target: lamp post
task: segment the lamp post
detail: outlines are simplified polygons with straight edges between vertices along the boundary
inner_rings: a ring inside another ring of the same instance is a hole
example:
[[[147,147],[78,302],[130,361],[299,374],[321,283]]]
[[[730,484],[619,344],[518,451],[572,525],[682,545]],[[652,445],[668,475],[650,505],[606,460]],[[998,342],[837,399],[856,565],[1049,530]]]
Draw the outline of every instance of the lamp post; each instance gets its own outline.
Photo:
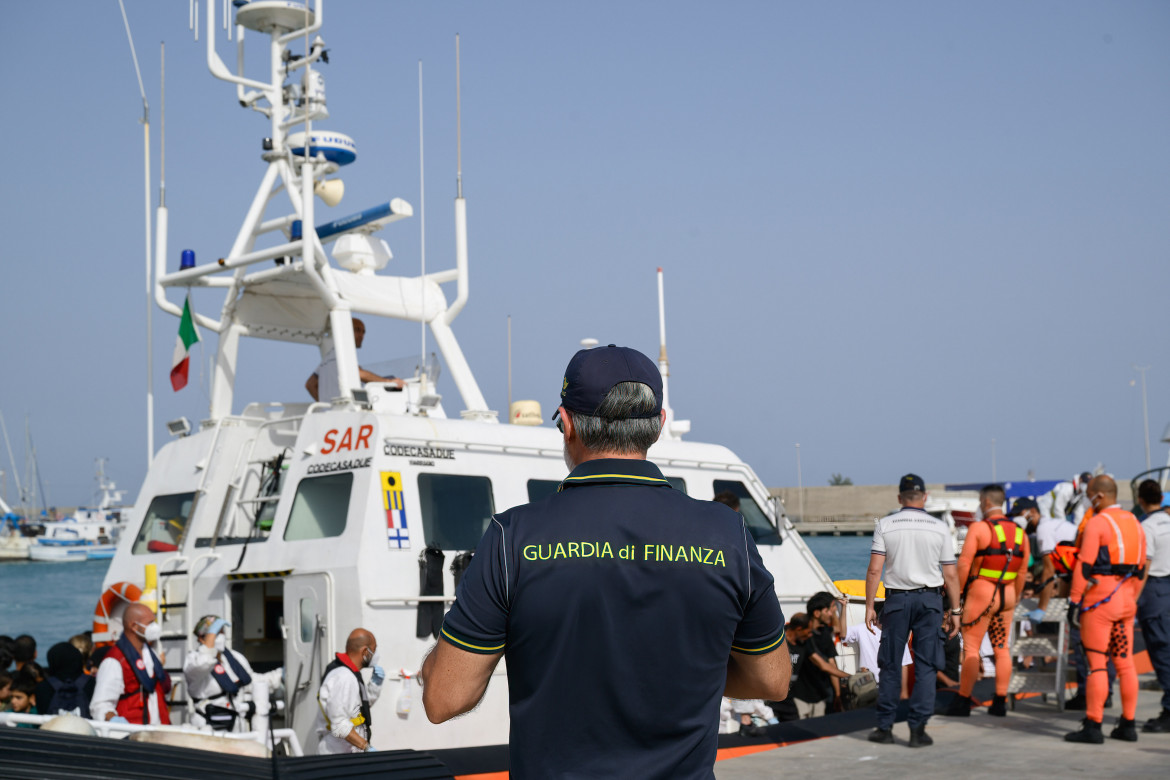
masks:
[[[1143,430],[1145,449],[1145,462],[1147,471],[1151,469],[1150,441],[1149,434],[1148,411],[1146,384],[1146,372],[1152,366],[1144,366],[1132,365],[1133,369],[1141,374],[1143,422]]]
[[[800,448],[800,443],[795,443],[798,477],[798,500],[801,522],[804,523],[804,506],[801,465]]]

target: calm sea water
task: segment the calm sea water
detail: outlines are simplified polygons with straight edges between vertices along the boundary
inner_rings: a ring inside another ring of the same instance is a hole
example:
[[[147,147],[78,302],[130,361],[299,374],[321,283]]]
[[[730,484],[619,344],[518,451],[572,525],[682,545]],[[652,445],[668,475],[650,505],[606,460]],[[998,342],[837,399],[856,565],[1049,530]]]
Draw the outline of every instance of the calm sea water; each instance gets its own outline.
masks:
[[[846,579],[864,579],[869,562],[872,534],[861,536],[811,536],[803,537],[807,545],[816,556],[831,578],[835,580]]]
[[[54,644],[92,627],[92,617],[109,561],[91,561],[71,563],[26,562],[0,562],[0,633],[13,637],[27,633],[37,639],[39,660],[44,663],[45,653]],[[805,537],[807,544],[833,579],[863,579],[868,562],[871,539],[867,536]]]
[[[0,563],[0,634],[16,637],[21,634],[29,634],[37,640],[39,663],[46,664],[45,655],[51,646],[91,628],[94,609],[101,594],[101,585],[109,564],[108,560],[61,563],[23,561]]]

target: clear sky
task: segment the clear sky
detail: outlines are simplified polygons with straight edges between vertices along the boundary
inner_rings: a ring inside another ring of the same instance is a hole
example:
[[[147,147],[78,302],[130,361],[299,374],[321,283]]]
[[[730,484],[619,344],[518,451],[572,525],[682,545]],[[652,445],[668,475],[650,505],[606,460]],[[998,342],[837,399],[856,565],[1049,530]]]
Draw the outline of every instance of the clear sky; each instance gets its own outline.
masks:
[[[672,400],[678,417],[693,420],[692,439],[725,443],[750,463],[769,486],[795,485],[798,441],[805,485],[824,484],[835,471],[862,483],[890,483],[909,469],[936,483],[990,480],[994,438],[999,479],[1062,478],[1100,463],[1125,480],[1144,467],[1140,376],[1131,366],[1146,365],[1153,464],[1166,464],[1162,432],[1170,421],[1170,4],[1163,2],[500,2],[343,2],[326,5],[328,128],[350,134],[359,146],[342,205],[317,215],[342,216],[397,196],[419,207],[417,62],[424,60],[428,270],[453,266],[454,33],[462,35],[464,172],[469,215],[472,298],[454,326],[490,406],[507,409],[506,317],[513,321],[513,398],[534,398],[552,413],[564,366],[583,337],[657,353],[656,266],[664,266]],[[3,147],[0,349],[0,403],[21,469],[27,413],[52,502],[65,506],[91,500],[94,458],[107,455],[111,474],[134,495],[145,471],[145,317],[141,103],[117,1],[5,4]],[[159,42],[167,41],[166,171],[171,227],[168,268],[190,247],[203,262],[225,255],[262,174],[263,116],[237,107],[233,87],[212,78],[187,26],[188,2],[126,1],[151,108],[154,176],[159,175]],[[303,382],[318,360],[312,348],[249,342],[236,399],[304,400]],[[157,444],[166,443],[165,420],[206,416],[205,374],[176,395],[166,379],[178,321],[156,310],[153,316]],[[417,324],[372,321],[360,359],[370,363],[419,353]],[[397,274],[418,273],[418,217],[384,229]],[[446,374],[441,389],[450,415],[462,408]],[[217,314],[219,298],[200,293],[196,307]],[[194,357],[211,358],[213,333]]]

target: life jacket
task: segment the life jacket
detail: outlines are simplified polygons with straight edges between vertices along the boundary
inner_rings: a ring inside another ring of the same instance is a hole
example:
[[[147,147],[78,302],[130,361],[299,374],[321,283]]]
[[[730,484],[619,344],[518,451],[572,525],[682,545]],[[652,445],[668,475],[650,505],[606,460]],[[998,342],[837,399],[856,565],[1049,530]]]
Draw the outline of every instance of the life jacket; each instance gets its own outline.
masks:
[[[89,701],[85,695],[85,690],[89,679],[84,673],[72,680],[67,681],[54,677],[48,677],[47,681],[53,690],[52,698],[44,704],[43,708],[39,708],[41,712],[46,714],[69,713],[76,712],[82,718],[90,719]]]
[[[1058,542],[1049,557],[1053,564],[1055,574],[1064,576],[1071,575],[1075,566],[1079,548],[1077,544],[1072,542]]]
[[[236,679],[232,679],[223,664],[218,661],[212,668],[211,674],[223,692],[230,698],[236,695],[239,689],[248,685],[253,681],[251,677],[230,650],[225,650],[220,657],[225,661],[235,675]]]
[[[169,713],[164,696],[171,691],[171,680],[161,662],[149,647],[145,649],[152,654],[153,676],[147,676],[144,661],[123,634],[105,657],[117,660],[122,667],[124,691],[116,705],[116,713],[131,723],[148,725],[149,715],[146,698],[153,695],[157,701],[160,724],[170,725]]]
[[[1099,512],[1110,525],[1112,532],[1109,537],[1108,546],[1099,548],[1097,559],[1090,568],[1090,575],[1134,576],[1140,574],[1144,564],[1145,554],[1145,542],[1144,533],[1139,523],[1133,514],[1117,507],[1109,507]]]
[[[979,568],[971,572],[972,578],[983,578],[997,583],[1014,581],[1026,565],[1022,548],[1024,537],[1024,530],[1014,522],[1001,515],[994,515],[983,520],[990,525],[993,533],[993,541],[988,546],[977,551],[976,556],[979,560]]]
[[[366,688],[360,670],[354,668],[347,655],[338,653],[333,661],[326,667],[321,679],[322,684],[335,669],[344,668],[350,671],[356,677],[360,698],[360,708],[359,715],[350,720],[354,727],[365,726],[366,730],[365,736],[368,742],[372,737],[371,706],[367,697]],[[320,695],[318,691],[318,703],[328,730],[332,730],[332,724],[320,701]]]

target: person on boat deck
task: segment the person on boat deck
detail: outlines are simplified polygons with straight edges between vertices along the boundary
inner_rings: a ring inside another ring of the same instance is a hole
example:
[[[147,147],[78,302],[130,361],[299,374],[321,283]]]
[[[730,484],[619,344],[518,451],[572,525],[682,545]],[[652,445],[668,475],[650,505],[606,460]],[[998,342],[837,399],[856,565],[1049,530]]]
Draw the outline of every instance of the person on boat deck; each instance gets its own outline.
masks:
[[[357,628],[352,631],[347,639],[345,653],[336,653],[336,657],[326,668],[318,694],[319,706],[314,728],[318,738],[316,754],[339,754],[373,751],[370,741],[372,736],[371,707],[378,700],[385,677],[374,635],[365,629]],[[361,671],[365,667],[373,670],[368,683],[364,680]]]
[[[31,635],[24,634],[17,637],[14,641],[13,652],[13,656],[15,663],[15,670],[20,671],[27,664],[35,661],[37,654],[37,645],[35,640]]]
[[[1093,475],[1086,471],[1074,477],[1071,481],[1058,483],[1047,493],[1036,498],[1041,517],[1054,518],[1071,522],[1075,525],[1080,523],[1090,505],[1085,491]]]
[[[305,387],[314,401],[328,401],[341,396],[337,375],[336,358],[334,350],[330,349],[325,355],[319,365],[305,383]],[[399,389],[405,385],[404,381],[395,377],[382,377],[359,367],[360,382],[364,383],[377,382],[392,385]],[[361,348],[365,333],[365,326],[363,321],[355,317],[352,320],[355,348]]]
[[[0,668],[0,711],[5,711],[9,703],[11,695],[11,686],[14,678],[12,673],[4,668]]]
[[[33,715],[40,714],[36,706],[36,697],[35,693],[37,684],[36,680],[27,672],[21,671],[15,675],[11,685],[11,694],[7,711],[15,713]],[[37,728],[37,726],[30,724],[18,724],[26,728]]]
[[[279,668],[263,674],[257,674],[243,655],[227,646],[226,630],[231,624],[216,615],[207,615],[199,620],[193,632],[197,640],[197,646],[186,655],[183,670],[188,692],[195,707],[190,723],[197,727],[209,726],[216,731],[248,731],[250,718],[254,708],[252,701],[252,686],[255,679],[262,677],[272,691],[281,683],[283,669]]]
[[[152,647],[161,637],[161,629],[152,610],[144,604],[133,603],[127,606],[122,618],[125,629],[122,635],[106,655],[98,668],[90,709],[94,720],[116,720],[137,724],[164,725],[171,723],[165,696],[171,691],[171,680],[163,665],[165,657],[161,658]]]
[[[475,708],[485,694],[497,664],[506,654],[510,711],[509,770],[512,778],[605,777],[682,780],[714,777],[721,698],[783,700],[791,671],[782,613],[773,582],[741,515],[715,501],[697,500],[674,488],[646,453],[660,436],[664,419],[662,374],[653,361],[633,349],[611,345],[576,352],[565,371],[557,413],[568,473],[557,493],[492,517],[444,621],[438,642],[422,664],[423,702],[429,721],[439,724]]]
[[[67,641],[52,645],[47,654],[48,664],[48,677],[37,685],[36,699],[39,703],[38,710],[41,714],[73,713],[85,718],[91,717],[90,706],[95,684],[95,678],[85,674],[84,658],[81,652]]]

